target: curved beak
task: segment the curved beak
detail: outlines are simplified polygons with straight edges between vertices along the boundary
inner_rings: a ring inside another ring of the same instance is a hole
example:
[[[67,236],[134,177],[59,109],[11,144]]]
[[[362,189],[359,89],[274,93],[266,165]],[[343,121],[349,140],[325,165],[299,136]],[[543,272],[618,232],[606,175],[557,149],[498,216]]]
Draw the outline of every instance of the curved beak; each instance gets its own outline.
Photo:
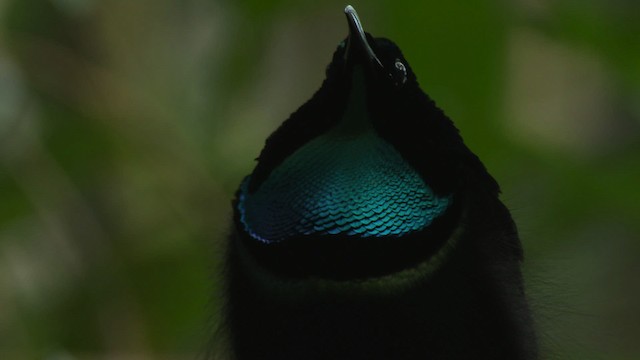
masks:
[[[345,61],[347,64],[352,63],[359,63],[368,64],[374,68],[383,68],[382,64],[372,49],[367,40],[367,37],[361,23],[356,11],[350,4],[344,10],[346,16],[349,28],[349,35],[347,41],[345,56]]]

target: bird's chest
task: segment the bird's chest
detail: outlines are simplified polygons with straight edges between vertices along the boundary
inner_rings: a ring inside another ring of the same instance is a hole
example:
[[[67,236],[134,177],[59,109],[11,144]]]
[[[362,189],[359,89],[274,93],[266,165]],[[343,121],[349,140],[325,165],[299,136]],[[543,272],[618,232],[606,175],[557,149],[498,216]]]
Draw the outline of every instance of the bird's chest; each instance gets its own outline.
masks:
[[[392,146],[373,131],[346,135],[328,133],[315,139],[299,149],[276,168],[254,193],[248,193],[248,178],[242,185],[238,205],[242,223],[248,233],[257,240],[269,243],[305,235],[344,235],[364,237],[397,237],[423,229],[448,208],[450,198],[437,196],[415,171]]]

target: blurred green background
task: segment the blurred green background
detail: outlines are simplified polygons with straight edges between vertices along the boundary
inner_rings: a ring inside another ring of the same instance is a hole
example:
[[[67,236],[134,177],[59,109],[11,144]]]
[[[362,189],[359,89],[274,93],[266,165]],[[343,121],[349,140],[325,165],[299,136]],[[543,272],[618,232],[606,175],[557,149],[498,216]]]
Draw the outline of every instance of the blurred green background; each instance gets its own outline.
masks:
[[[215,326],[221,297],[219,271],[222,246],[230,216],[230,200],[241,178],[250,171],[267,135],[319,87],[332,52],[347,32],[342,1],[107,0],[0,0],[0,359],[151,358],[193,358],[201,353]],[[419,1],[353,1],[368,31],[397,41],[425,89],[458,125],[467,143],[503,186],[503,198],[517,221],[526,253],[525,273],[547,359],[640,359],[640,2],[632,0],[538,0],[451,2]]]

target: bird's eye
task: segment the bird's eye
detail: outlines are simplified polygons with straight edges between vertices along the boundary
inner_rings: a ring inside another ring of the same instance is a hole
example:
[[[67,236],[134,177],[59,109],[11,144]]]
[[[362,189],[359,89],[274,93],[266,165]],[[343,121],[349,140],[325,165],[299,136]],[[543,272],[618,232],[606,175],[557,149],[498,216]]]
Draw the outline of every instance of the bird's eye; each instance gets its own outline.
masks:
[[[407,73],[406,66],[398,59],[396,59],[395,64],[395,72],[394,77],[397,85],[401,85],[405,83],[407,80]]]

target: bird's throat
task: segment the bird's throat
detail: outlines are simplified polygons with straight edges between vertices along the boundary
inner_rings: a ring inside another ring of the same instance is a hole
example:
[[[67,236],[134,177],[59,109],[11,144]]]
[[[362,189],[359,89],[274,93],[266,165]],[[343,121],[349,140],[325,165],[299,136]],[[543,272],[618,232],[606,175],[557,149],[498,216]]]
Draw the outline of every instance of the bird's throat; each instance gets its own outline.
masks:
[[[364,70],[361,65],[355,65],[352,71],[351,81],[349,93],[343,115],[341,119],[332,130],[326,135],[347,137],[360,135],[374,131],[367,103],[366,80]]]

